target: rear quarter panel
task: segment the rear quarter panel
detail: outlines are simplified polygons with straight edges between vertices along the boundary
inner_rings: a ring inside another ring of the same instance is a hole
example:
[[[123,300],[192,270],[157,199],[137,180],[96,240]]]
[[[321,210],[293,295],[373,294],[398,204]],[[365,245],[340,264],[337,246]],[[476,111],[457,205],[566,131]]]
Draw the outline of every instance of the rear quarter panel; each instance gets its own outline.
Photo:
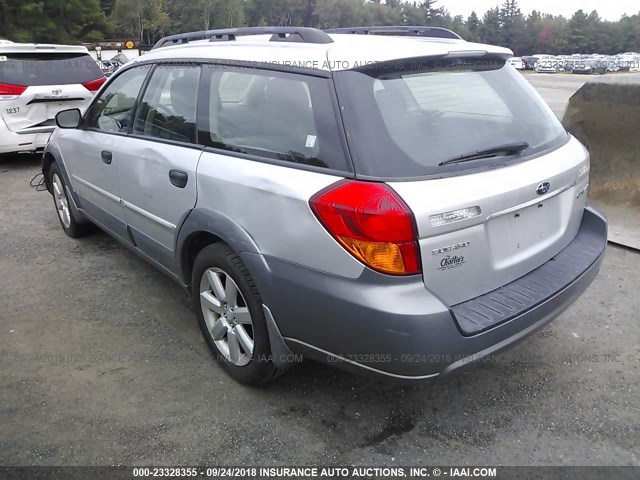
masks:
[[[198,191],[197,208],[206,209],[217,212],[231,219],[252,238],[260,253],[314,269],[343,277],[356,278],[362,273],[364,266],[343,249],[329,234],[314,216],[309,205],[310,196],[344,177],[292,168],[205,151],[200,160],[197,173]],[[224,232],[211,232],[225,239]]]

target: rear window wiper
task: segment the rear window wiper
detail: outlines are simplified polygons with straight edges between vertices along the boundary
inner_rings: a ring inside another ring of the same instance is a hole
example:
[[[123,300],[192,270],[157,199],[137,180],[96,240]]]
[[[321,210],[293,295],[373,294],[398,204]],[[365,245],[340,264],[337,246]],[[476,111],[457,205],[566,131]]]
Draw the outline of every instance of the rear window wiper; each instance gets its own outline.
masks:
[[[487,149],[477,151],[459,156],[439,163],[440,166],[482,159],[495,157],[500,154],[509,155],[519,153],[530,147],[527,142],[516,142],[513,143],[501,145]]]

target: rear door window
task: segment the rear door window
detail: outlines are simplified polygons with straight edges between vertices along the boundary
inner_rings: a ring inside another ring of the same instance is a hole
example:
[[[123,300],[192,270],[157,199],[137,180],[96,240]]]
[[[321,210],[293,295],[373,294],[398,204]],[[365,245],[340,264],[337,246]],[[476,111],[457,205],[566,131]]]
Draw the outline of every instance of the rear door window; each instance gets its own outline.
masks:
[[[95,80],[104,76],[101,70],[89,54],[79,53],[8,53],[0,55],[0,83],[25,86],[40,86],[53,85],[80,84]]]
[[[209,76],[206,97],[208,114],[200,126],[199,142],[207,146],[234,152],[294,163],[343,171],[350,171],[344,152],[342,137],[335,111],[330,79],[290,73],[243,68],[218,67],[206,70]]]

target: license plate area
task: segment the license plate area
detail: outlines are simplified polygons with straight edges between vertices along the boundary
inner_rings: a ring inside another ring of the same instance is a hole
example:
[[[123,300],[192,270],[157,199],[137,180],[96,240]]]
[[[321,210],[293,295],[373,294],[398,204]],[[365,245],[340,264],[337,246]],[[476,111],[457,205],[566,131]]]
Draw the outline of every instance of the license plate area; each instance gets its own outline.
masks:
[[[522,261],[524,257],[533,257],[544,252],[547,248],[558,240],[563,235],[563,226],[568,222],[567,215],[563,215],[562,200],[563,195],[561,194],[516,209],[512,209],[488,220],[487,227],[494,264],[498,270]]]

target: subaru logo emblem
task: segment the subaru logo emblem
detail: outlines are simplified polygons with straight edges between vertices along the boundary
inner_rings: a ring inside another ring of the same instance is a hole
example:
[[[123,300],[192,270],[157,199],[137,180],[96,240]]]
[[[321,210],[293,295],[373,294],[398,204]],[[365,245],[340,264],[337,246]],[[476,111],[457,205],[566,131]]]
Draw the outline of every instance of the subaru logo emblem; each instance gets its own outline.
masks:
[[[51,92],[53,96],[60,96],[62,94],[62,90],[60,89],[55,89],[57,90],[52,90],[52,92]]]
[[[542,195],[547,193],[550,189],[550,183],[548,182],[543,182],[539,184],[536,191],[538,195]]]

